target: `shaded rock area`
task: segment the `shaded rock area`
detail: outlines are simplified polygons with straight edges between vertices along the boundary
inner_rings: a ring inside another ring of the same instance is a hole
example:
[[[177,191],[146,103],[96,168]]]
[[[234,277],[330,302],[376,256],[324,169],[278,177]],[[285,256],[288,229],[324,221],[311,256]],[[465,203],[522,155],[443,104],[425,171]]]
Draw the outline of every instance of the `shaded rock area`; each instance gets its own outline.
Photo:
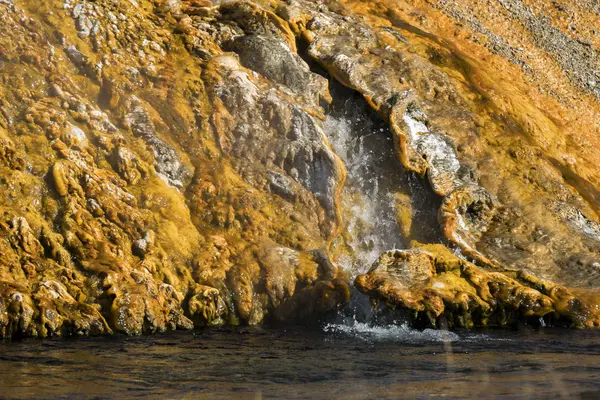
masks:
[[[390,127],[398,157],[406,169],[426,180],[442,203],[437,213],[444,242],[384,252],[369,272],[355,279],[359,290],[389,307],[410,310],[437,327],[443,319],[452,326],[502,325],[535,317],[550,323],[581,327],[599,326],[599,303],[592,290],[600,285],[599,171],[586,167],[593,141],[573,147],[572,138],[561,137],[562,121],[516,87],[496,96],[481,59],[467,56],[454,44],[405,21],[404,6],[380,2],[245,1],[55,0],[0,2],[0,189],[0,335],[5,336],[89,335],[114,333],[139,334],[220,324],[315,322],[349,302],[351,273],[339,265],[340,252],[353,253],[351,245],[333,253],[331,243],[348,233],[340,203],[347,171],[326,137],[324,106],[332,101],[327,79],[334,79],[360,94]],[[405,242],[420,222],[412,199],[399,188],[391,202]],[[525,15],[517,20],[535,31],[542,24],[518,2],[503,2],[510,12]],[[566,38],[551,54],[573,47],[586,69],[590,53]],[[595,79],[593,73],[576,74],[577,65],[558,59],[572,81]],[[329,77],[313,72],[319,64]]]

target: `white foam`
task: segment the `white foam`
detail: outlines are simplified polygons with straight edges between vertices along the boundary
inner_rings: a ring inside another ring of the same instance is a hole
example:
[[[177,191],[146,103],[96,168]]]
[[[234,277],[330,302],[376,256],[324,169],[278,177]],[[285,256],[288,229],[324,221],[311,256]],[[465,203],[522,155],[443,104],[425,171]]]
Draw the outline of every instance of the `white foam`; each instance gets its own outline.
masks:
[[[365,145],[365,139],[372,135],[383,135],[374,129],[369,130],[369,121],[362,118],[359,111],[352,109],[351,103],[348,117],[339,117],[327,116],[324,126],[324,131],[334,151],[343,161],[347,171],[347,179],[342,198],[342,204],[348,232],[347,243],[354,251],[351,256],[338,260],[346,271],[350,273],[352,278],[361,273],[365,273],[383,252],[401,244],[397,223],[393,214],[390,210],[394,203],[393,195],[380,186],[380,176],[373,168],[379,155]],[[356,125],[367,124],[362,132]]]
[[[353,323],[343,324],[326,324],[323,329],[328,333],[337,333],[346,334],[360,339],[369,340],[391,340],[405,342],[452,342],[461,340],[459,335],[449,331],[429,329],[419,330],[410,328],[407,324],[399,325],[372,325],[365,323],[354,321]]]
[[[355,320],[350,320],[343,323],[331,323],[324,325],[323,329],[325,333],[347,335],[359,339],[367,341],[392,341],[406,343],[430,343],[434,342],[441,343],[457,342],[468,343],[475,343],[485,341],[494,341],[509,342],[514,340],[506,337],[496,337],[481,333],[465,332],[460,334],[445,330],[428,329],[420,330],[409,327],[407,324],[395,325],[375,325],[359,322]]]

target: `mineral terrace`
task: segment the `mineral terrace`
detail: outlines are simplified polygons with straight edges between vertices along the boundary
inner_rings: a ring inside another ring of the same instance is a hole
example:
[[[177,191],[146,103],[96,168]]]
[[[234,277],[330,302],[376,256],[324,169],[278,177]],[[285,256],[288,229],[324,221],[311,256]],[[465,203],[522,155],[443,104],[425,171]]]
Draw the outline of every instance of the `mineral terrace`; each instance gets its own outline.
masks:
[[[405,312],[416,322],[436,327],[505,326],[519,321],[580,327],[600,327],[600,59],[600,10],[594,1],[507,0],[245,1],[170,0],[0,0],[0,336],[92,335],[114,333],[139,334],[223,324],[301,323],[317,321],[344,306],[352,295],[369,295],[379,312]],[[433,243],[419,243],[410,233],[423,222],[414,211],[420,206],[407,188],[397,187],[397,221],[410,247],[387,251],[356,275],[338,261],[355,250],[347,243],[348,219],[341,204],[346,176],[345,165],[330,145],[324,126],[333,82],[358,92],[391,130],[398,158],[407,172],[425,181],[440,204],[436,226],[443,239]]]

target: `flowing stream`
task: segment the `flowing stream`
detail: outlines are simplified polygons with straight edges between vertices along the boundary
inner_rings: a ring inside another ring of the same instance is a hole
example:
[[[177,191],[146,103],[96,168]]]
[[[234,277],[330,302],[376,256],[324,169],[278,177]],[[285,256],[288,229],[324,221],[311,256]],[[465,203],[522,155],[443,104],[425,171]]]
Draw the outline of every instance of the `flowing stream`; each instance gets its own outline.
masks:
[[[394,193],[403,187],[406,173],[397,161],[393,149],[393,143],[388,128],[382,123],[371,118],[360,99],[352,95],[344,101],[342,108],[335,102],[331,107],[325,123],[325,131],[332,147],[344,162],[347,172],[347,178],[342,197],[343,216],[347,231],[346,244],[353,250],[351,255],[343,256],[340,261],[352,276],[366,271],[382,252],[390,249],[407,247],[407,243],[403,240],[398,223],[395,216]]]
[[[411,239],[437,244],[443,240],[437,224],[437,211],[440,199],[435,196],[424,180],[405,170],[398,159],[389,127],[377,114],[370,109],[361,95],[330,80],[331,90],[334,101],[328,108],[324,130],[333,149],[344,162],[347,172],[347,178],[342,195],[342,212],[346,230],[342,237],[351,252],[339,257],[338,261],[353,278],[360,273],[365,273],[382,252],[389,250],[407,248]],[[408,207],[418,225],[403,228],[397,217],[400,212],[399,207]]]
[[[342,194],[342,213],[344,220],[344,230],[333,247],[336,260],[352,280],[359,274],[366,273],[382,252],[390,250],[408,248],[412,239],[427,243],[437,243],[444,242],[437,220],[437,212],[440,200],[429,187],[426,181],[403,168],[396,153],[391,132],[388,126],[367,104],[361,95],[329,79],[333,103],[328,107],[324,130],[333,149],[344,162],[347,172],[347,178]],[[367,298],[352,287],[351,303],[325,327],[330,330],[353,332],[358,335],[375,332],[385,335],[404,334],[407,328],[399,330],[395,325],[380,325]],[[419,223],[404,227],[397,216],[402,212],[403,206]]]

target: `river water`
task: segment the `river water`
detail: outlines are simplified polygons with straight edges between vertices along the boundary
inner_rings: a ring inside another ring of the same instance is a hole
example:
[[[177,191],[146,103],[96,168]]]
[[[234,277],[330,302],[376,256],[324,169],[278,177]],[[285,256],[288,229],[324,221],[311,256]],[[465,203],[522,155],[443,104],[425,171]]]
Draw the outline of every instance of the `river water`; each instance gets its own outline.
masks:
[[[257,328],[213,329],[191,332],[177,332],[152,336],[30,340],[0,343],[0,397],[4,399],[98,398],[249,399],[277,398],[290,399],[383,399],[436,397],[453,398],[583,398],[600,399],[600,333],[593,331],[558,330],[553,329],[504,331],[466,332],[416,331],[400,326],[374,328],[357,323],[353,325],[326,325],[320,328],[261,329]]]

